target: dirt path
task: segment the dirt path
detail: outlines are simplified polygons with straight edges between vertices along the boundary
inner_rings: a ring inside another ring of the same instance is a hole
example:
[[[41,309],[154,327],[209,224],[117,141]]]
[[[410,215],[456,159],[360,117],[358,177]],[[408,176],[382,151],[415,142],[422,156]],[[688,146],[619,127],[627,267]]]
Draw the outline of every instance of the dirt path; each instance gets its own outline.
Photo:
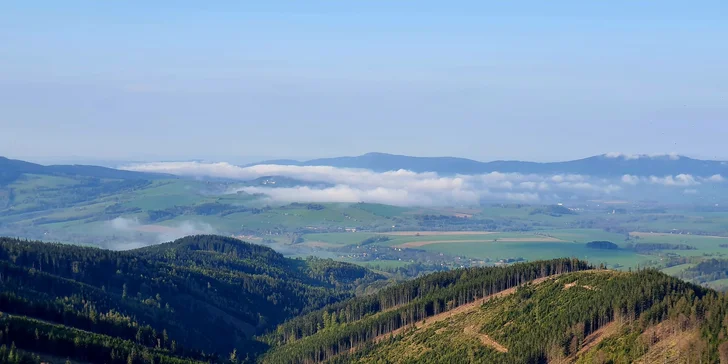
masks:
[[[464,328],[464,333],[468,335],[474,336],[480,339],[480,340],[483,345],[491,347],[496,350],[502,353],[508,352],[508,349],[491,338],[486,334],[481,333],[477,330],[476,330],[474,325],[472,325]]]

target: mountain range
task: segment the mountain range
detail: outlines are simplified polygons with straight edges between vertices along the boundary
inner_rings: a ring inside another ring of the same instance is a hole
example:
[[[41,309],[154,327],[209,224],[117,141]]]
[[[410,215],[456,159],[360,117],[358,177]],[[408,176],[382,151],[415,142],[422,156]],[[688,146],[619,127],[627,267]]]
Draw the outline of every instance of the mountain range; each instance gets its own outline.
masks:
[[[686,174],[698,176],[711,176],[717,174],[728,174],[728,162],[712,160],[701,160],[672,154],[660,155],[630,155],[618,153],[609,153],[576,160],[557,162],[497,161],[485,162],[455,157],[418,157],[380,153],[368,153],[363,155],[316,159],[305,161],[287,160],[270,160],[252,164],[247,166],[266,164],[308,166],[330,166],[342,168],[360,168],[381,172],[404,169],[416,172],[435,172],[443,175],[488,173],[493,172],[535,174],[558,174],[563,173],[610,177],[618,177],[626,174],[641,176],[660,176]]]
[[[13,181],[23,174],[51,175],[58,176],[72,176],[96,178],[125,179],[148,179],[169,178],[173,176],[151,173],[146,173],[122,170],[98,166],[88,165],[43,165],[20,160],[10,159],[0,156],[0,184],[8,183]]]

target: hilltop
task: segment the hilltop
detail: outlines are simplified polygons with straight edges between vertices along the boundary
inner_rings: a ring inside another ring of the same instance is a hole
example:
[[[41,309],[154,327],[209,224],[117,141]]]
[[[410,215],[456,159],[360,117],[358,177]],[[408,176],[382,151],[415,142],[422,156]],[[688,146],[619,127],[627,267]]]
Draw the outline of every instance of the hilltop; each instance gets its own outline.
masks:
[[[11,328],[0,336],[0,343],[24,350],[89,362],[127,363],[127,358],[146,355],[160,359],[178,357],[205,361],[225,357],[234,350],[243,358],[265,350],[265,345],[253,339],[254,335],[265,333],[285,320],[351,297],[355,289],[385,278],[362,267],[323,259],[288,259],[269,248],[219,236],[198,235],[151,247],[122,252],[66,245],[0,238],[0,274],[2,281],[0,292],[0,325]]]
[[[281,326],[269,340],[276,345],[262,360],[269,363],[299,362],[374,363],[544,363],[651,363],[668,359],[672,362],[723,362],[728,359],[728,345],[725,340],[722,323],[728,314],[728,298],[713,291],[672,278],[656,271],[620,272],[592,269],[574,260],[556,260],[512,265],[505,268],[481,268],[434,274],[382,291],[373,302],[357,298],[291,321]],[[324,321],[318,330],[302,331],[308,321],[321,316]],[[400,297],[393,301],[386,301],[385,297]]]
[[[90,165],[51,165],[47,166],[19,160],[10,159],[0,156],[0,186],[14,181],[24,174],[55,176],[85,177],[103,179],[151,179],[168,178],[172,176],[162,174],[137,172]]]

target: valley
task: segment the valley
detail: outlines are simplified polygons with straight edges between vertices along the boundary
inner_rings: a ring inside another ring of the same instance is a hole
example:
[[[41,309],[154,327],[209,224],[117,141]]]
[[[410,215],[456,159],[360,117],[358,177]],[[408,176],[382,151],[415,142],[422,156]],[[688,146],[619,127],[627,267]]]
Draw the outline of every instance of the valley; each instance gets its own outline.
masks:
[[[315,186],[321,184],[280,177],[263,177],[251,180],[188,177],[81,166],[41,166],[6,159],[6,171],[17,170],[0,188],[0,235],[95,246],[119,250],[141,247],[169,241],[192,234],[221,234],[272,247],[291,257],[319,256],[357,264],[406,277],[446,269],[475,266],[486,266],[569,256],[619,270],[654,267],[679,277],[697,276],[682,269],[710,259],[723,259],[728,250],[728,214],[719,205],[613,200],[579,200],[565,204],[532,204],[485,202],[467,206],[398,206],[365,202],[330,202],[284,203],[272,200],[266,194],[244,192],[248,186],[273,186],[284,189],[300,185]],[[726,276],[703,274],[696,281],[722,290]],[[619,247],[612,250],[590,249],[585,244],[592,241],[611,241]]]

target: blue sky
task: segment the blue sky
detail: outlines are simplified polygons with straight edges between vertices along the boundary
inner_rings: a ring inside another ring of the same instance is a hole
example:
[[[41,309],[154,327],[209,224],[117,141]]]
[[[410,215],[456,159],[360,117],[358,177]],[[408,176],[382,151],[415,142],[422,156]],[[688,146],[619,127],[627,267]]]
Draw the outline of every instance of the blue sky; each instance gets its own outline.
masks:
[[[315,157],[359,154],[374,151],[426,156],[449,155],[485,160],[499,159],[562,160],[609,152],[642,153],[676,152],[697,157],[728,159],[725,143],[728,125],[728,6],[725,1],[449,1],[123,1],[72,1],[3,2],[0,12],[0,155],[36,159],[78,157],[108,159],[174,159],[201,158],[234,161],[267,157]]]

